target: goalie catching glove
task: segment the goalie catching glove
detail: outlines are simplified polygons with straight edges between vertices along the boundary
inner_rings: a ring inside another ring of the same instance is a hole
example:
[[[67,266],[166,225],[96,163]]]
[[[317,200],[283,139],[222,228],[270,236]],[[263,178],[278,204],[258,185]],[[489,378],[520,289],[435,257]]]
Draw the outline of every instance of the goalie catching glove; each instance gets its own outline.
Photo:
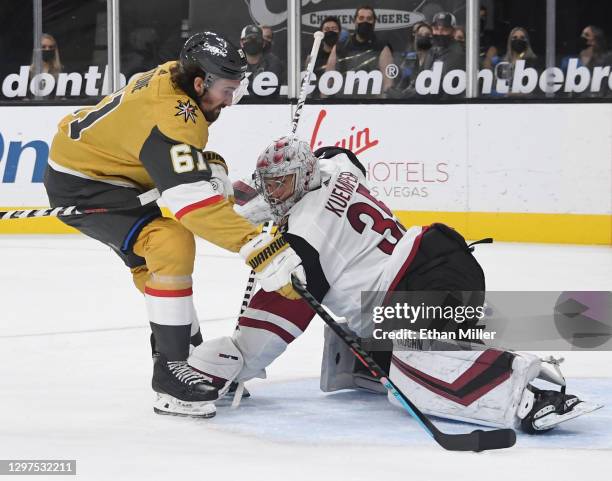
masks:
[[[301,259],[280,234],[273,236],[268,233],[262,233],[244,245],[240,250],[240,255],[255,272],[255,277],[263,289],[268,292],[275,291],[289,299],[297,299],[301,296],[294,290],[291,283],[291,274],[295,273],[302,283],[306,284],[306,278]]]

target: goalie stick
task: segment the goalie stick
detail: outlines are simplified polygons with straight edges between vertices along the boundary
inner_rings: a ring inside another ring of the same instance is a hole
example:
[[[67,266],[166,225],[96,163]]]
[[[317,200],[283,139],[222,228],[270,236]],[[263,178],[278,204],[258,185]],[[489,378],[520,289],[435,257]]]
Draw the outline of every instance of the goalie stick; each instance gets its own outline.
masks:
[[[324,36],[323,32],[318,31],[314,33],[314,39],[310,54],[310,58],[301,87],[295,111],[293,115],[290,134],[292,135],[296,133],[302,110],[306,100],[307,94],[306,90],[313,72],[320,45]],[[255,271],[251,270],[245,289],[240,311],[239,318],[244,313],[251,299],[255,285]],[[244,390],[244,386],[243,382],[239,382],[233,399],[232,406],[234,409],[238,407]],[[273,221],[269,221],[264,224],[262,232],[270,232],[273,225]]]
[[[434,439],[442,448],[453,451],[473,451],[478,452],[486,450],[509,448],[516,443],[516,432],[511,429],[497,429],[485,431],[479,429],[463,434],[454,434],[441,432],[409,399],[387,376],[382,369],[361,346],[357,338],[345,331],[331,316],[327,311],[312,295],[293,273],[292,276],[292,283],[295,289],[307,302],[323,320],[350,349],[355,356],[384,387],[397,399],[402,406]]]

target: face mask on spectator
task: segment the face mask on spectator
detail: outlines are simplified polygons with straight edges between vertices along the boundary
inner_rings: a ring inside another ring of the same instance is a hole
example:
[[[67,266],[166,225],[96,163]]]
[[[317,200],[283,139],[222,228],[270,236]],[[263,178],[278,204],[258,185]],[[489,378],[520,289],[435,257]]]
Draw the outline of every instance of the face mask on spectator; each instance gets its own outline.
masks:
[[[263,46],[263,53],[265,54],[269,52],[270,52],[271,48],[271,43],[266,41],[264,41]]]
[[[373,34],[374,30],[374,26],[372,23],[366,22],[362,22],[357,24],[357,28],[356,31],[359,36],[366,39],[370,39]]]
[[[578,45],[579,49],[581,50],[585,49],[589,47],[588,43],[588,39],[585,39],[587,38],[581,36],[580,38],[579,36]]]
[[[435,47],[439,47],[444,48],[449,46],[452,39],[451,36],[443,35],[436,35],[434,34],[432,38],[432,45]]]
[[[55,56],[55,49],[52,49],[48,50],[42,50],[42,60],[45,62],[49,62],[53,60]]]
[[[518,53],[522,53],[526,51],[528,46],[527,41],[523,39],[513,39],[511,42],[511,49]]]
[[[417,36],[416,39],[416,45],[417,49],[422,50],[427,50],[431,49],[432,45],[432,38],[428,36]]]
[[[323,42],[330,47],[333,47],[337,42],[339,37],[339,33],[334,31],[326,31],[324,35]]]
[[[243,50],[249,55],[257,55],[263,52],[263,42],[260,40],[252,39],[254,40],[246,40],[244,43]]]

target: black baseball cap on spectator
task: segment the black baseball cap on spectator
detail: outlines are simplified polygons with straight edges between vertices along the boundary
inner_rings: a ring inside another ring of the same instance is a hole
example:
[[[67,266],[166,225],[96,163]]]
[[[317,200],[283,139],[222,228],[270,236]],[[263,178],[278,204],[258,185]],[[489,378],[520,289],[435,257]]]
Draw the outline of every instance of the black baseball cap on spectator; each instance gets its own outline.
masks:
[[[242,29],[240,38],[243,39],[249,37],[257,37],[263,39],[263,32],[261,28],[259,26],[255,25],[247,25]]]
[[[452,13],[448,12],[439,12],[434,15],[432,22],[432,26],[449,27],[456,27],[456,18]]]

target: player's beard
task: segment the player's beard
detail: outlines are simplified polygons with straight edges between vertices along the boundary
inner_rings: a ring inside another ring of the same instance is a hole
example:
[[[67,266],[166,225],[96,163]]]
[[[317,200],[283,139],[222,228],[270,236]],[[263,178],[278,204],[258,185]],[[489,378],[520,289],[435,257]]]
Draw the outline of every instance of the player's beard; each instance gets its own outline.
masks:
[[[214,106],[210,107],[210,103],[206,102],[207,93],[199,97],[199,101],[200,107],[202,111],[207,122],[212,123],[217,120],[220,115],[221,110],[224,106],[224,104],[220,103]]]
[[[210,109],[205,109],[203,110],[204,116],[209,123],[211,123],[217,120],[220,115],[221,110],[224,106],[221,104],[214,108]]]

